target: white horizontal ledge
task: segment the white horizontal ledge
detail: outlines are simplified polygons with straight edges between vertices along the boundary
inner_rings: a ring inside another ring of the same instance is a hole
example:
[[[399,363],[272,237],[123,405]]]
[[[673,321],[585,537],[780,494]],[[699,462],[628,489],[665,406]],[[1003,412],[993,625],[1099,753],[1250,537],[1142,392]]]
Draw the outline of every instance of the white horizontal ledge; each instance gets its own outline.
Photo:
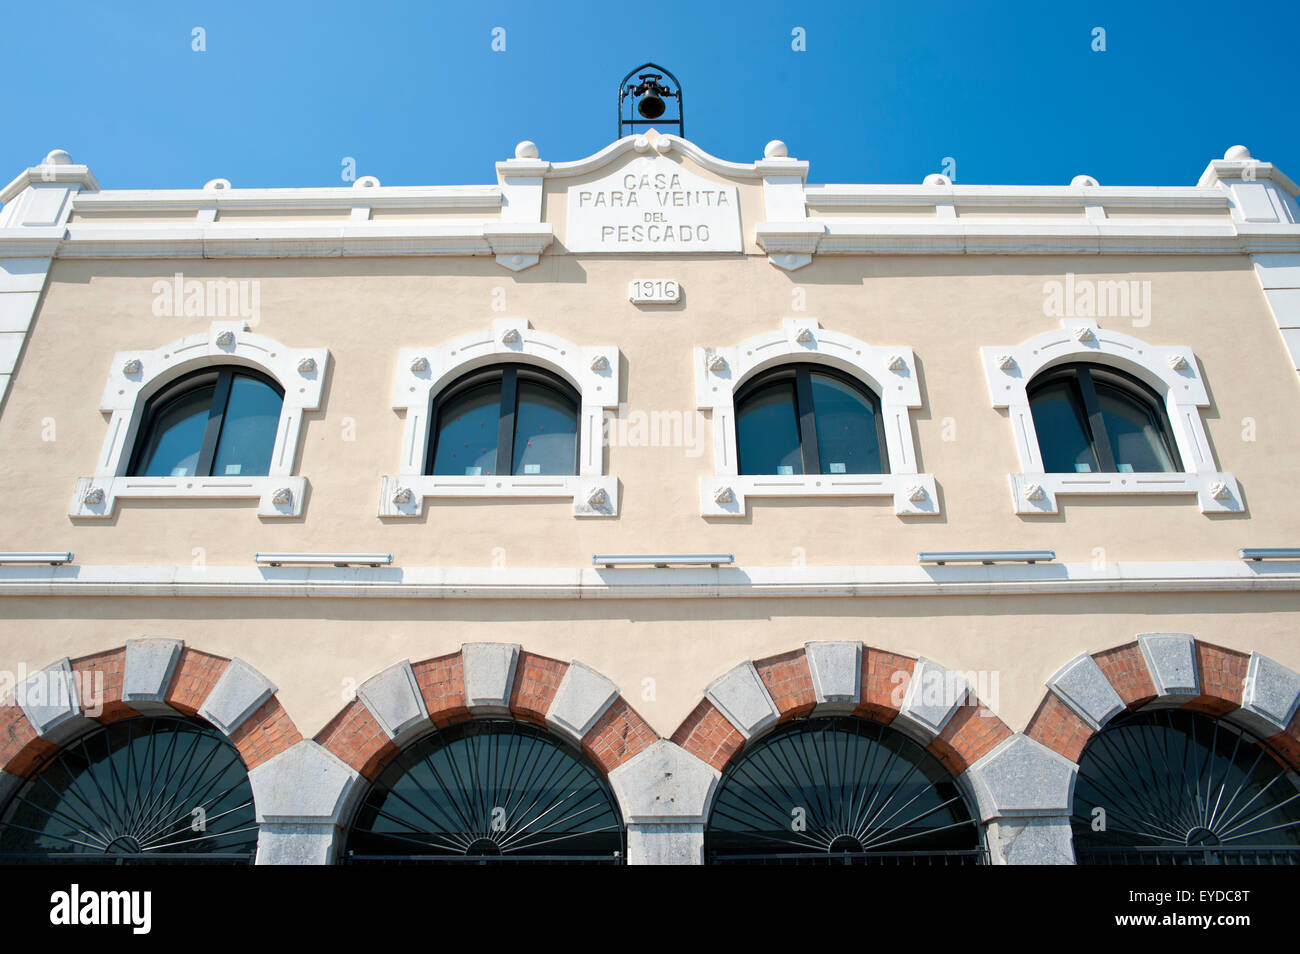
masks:
[[[940,513],[933,476],[928,474],[893,474],[749,475],[717,475],[700,477],[700,514],[707,517],[743,517],[747,514],[747,498],[802,498],[887,497],[892,499],[896,515],[936,515]]]
[[[68,516],[77,519],[107,519],[113,516],[118,500],[157,500],[178,501],[255,499],[259,502],[258,511],[262,517],[296,517],[301,515],[307,483],[306,478],[299,476],[271,476],[151,477],[118,476],[78,478]]]
[[[1242,512],[1244,507],[1236,480],[1231,473],[1106,473],[1094,472],[1067,474],[1009,474],[1015,512],[1022,515],[1058,513],[1057,496],[1096,496],[1123,497],[1135,495],[1179,495],[1196,496],[1201,512],[1209,514]]]
[[[247,597],[472,599],[815,598],[906,596],[1032,595],[1066,593],[1205,592],[1300,591],[1300,570],[1283,564],[1229,561],[1108,563],[1099,568],[1091,563],[916,566],[654,568],[509,568],[495,569],[419,567],[233,567],[68,565],[62,566],[0,566],[0,596]]]
[[[591,476],[573,475],[473,476],[398,475],[381,477],[379,517],[418,517],[423,514],[426,500],[432,498],[465,498],[480,500],[532,498],[539,499],[566,499],[571,501],[574,516],[609,517],[618,515],[618,480],[612,475]]]

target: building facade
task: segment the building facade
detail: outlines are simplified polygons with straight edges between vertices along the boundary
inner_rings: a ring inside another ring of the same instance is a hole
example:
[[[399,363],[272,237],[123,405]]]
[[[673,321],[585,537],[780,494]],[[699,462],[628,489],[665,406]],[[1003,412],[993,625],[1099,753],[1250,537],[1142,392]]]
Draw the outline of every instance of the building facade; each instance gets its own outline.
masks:
[[[578,161],[548,162],[526,141],[485,186],[387,187],[367,176],[344,188],[111,190],[58,150],[0,191],[0,601],[0,855],[11,862],[103,858],[315,864],[408,861],[1042,863],[1300,859],[1300,550],[1294,482],[1300,435],[1300,220],[1293,181],[1236,146],[1193,186],[1106,187],[1083,175],[1067,186],[818,185],[778,141],[757,162],[724,162],[680,137],[648,131]]]

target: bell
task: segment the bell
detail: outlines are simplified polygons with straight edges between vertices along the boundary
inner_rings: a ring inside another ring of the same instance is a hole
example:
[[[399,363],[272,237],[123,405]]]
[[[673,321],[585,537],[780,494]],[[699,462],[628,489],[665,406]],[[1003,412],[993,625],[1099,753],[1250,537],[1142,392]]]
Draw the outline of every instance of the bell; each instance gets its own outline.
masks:
[[[665,103],[653,89],[639,100],[637,107],[638,113],[647,120],[656,120],[665,113]]]

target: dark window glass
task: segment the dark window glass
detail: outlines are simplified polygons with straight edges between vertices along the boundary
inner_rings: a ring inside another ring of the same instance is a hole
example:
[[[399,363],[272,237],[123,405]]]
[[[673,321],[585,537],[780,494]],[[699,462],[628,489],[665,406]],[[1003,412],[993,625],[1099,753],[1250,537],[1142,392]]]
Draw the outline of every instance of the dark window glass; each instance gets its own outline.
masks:
[[[740,474],[803,474],[793,379],[776,382],[751,392],[743,403],[739,405],[736,417]]]
[[[211,408],[214,390],[213,386],[195,388],[176,397],[159,409],[149,433],[136,474],[140,476],[196,476],[199,456]]]
[[[519,475],[537,474],[562,475],[575,473],[577,444],[575,409],[569,399],[559,391],[538,381],[519,380],[515,427],[514,474]]]
[[[233,379],[212,470],[213,476],[236,475],[266,475],[269,470],[282,404],[281,395],[266,382],[237,374]]]
[[[576,391],[557,378],[532,368],[506,366],[464,376],[434,401],[432,441],[426,471],[435,475],[476,476],[499,475],[572,475],[577,473],[579,399]]]
[[[813,366],[797,365],[778,368],[745,384],[736,395],[736,418],[739,473],[744,474],[856,474],[888,472],[888,462],[878,398],[849,377]]]
[[[1127,472],[1174,472],[1182,469],[1162,403],[1156,393],[1133,377],[1111,369],[1084,365],[1069,365],[1046,373],[1030,385],[1028,397],[1046,473]]]
[[[282,389],[267,377],[239,368],[206,369],[178,380],[156,393],[147,403],[129,474],[133,476],[266,476],[269,472],[282,405]]]
[[[721,779],[706,830],[706,851],[712,863],[760,862],[873,864],[982,863],[983,857],[977,823],[951,775],[935,757],[898,731],[860,718],[820,718],[799,719],[779,728],[746,748],[729,766]]]
[[[347,859],[353,863],[410,861],[487,863],[562,861],[621,861],[623,850],[623,825],[609,785],[584,754],[535,726],[507,720],[472,720],[438,731],[399,753],[375,781],[358,810],[347,837]]]
[[[0,823],[0,862],[150,863],[223,861],[250,863],[259,835],[248,773],[237,749],[219,732],[207,726],[174,717],[124,719],[94,731],[61,749],[14,797]],[[195,828],[196,809],[202,809],[203,827]]]
[[[470,388],[443,405],[439,415],[439,424],[433,473],[439,475],[478,476],[496,474],[497,445],[500,401],[500,380]]]
[[[1165,708],[1122,714],[1091,738],[1080,757],[1071,825],[1080,864],[1300,864],[1300,791],[1295,778],[1258,740],[1229,722],[1191,711]],[[1104,816],[1104,827],[1095,823]]]

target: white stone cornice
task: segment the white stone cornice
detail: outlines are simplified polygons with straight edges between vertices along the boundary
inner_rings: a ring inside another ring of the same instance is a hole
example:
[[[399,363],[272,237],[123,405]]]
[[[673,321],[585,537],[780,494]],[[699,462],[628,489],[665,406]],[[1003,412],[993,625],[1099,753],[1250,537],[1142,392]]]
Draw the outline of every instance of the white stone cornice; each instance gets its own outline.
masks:
[[[0,565],[0,596],[241,597],[292,597],[572,599],[716,598],[829,598],[899,596],[1002,596],[1056,594],[1275,592],[1300,592],[1300,561],[1257,563],[1233,560],[1193,562],[1109,562],[1100,570],[1090,562],[1051,564],[842,566],[818,567],[765,566],[705,568],[455,568],[394,566],[383,568],[220,566]]]
[[[55,184],[64,185],[76,185],[87,190],[99,190],[99,184],[87,165],[70,163],[60,164],[51,164],[47,163],[25,170],[0,190],[0,203],[7,203],[30,186]]]
[[[673,150],[688,157],[705,169],[725,177],[756,180],[773,173],[773,168],[780,168],[779,174],[806,174],[808,163],[797,160],[765,160],[755,163],[740,163],[723,160],[708,153],[690,141],[671,134],[660,134],[651,131],[623,137],[596,153],[582,159],[566,162],[538,163],[548,168],[537,173],[548,178],[561,178],[585,175],[611,164],[630,152],[640,154],[645,150],[638,149],[638,140],[665,140],[671,144]],[[515,161],[497,164],[500,174],[505,166],[514,174]]]
[[[220,211],[266,211],[290,214],[296,211],[317,211],[335,209],[342,215],[359,203],[375,209],[500,209],[503,191],[496,185],[466,186],[376,187],[361,191],[351,187],[204,190],[200,189],[156,190],[110,190],[80,194],[73,199],[73,210],[79,212],[180,212],[214,208]]]

